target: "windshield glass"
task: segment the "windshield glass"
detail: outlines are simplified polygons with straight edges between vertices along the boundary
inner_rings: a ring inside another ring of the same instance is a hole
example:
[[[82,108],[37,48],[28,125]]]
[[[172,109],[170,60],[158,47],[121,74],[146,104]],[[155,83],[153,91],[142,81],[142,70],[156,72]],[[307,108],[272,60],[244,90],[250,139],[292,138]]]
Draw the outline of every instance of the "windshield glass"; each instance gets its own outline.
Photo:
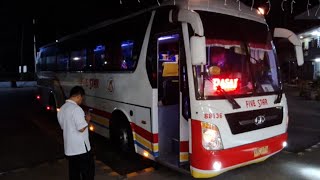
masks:
[[[196,90],[198,98],[211,98],[224,97],[221,90],[224,90],[228,95],[235,96],[241,96],[260,95],[273,93],[277,93],[280,89],[276,56],[267,26],[263,24],[247,20],[219,14],[203,12],[198,12],[203,19],[203,23],[206,39],[207,61],[206,66],[193,66]],[[217,18],[219,19],[218,24],[213,23]]]

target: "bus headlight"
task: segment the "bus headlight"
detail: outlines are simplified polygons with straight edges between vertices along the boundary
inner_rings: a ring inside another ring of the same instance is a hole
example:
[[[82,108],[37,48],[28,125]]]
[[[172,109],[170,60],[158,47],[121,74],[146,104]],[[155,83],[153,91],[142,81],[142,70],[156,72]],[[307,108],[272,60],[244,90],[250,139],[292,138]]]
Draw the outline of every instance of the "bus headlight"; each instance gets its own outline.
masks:
[[[222,141],[221,138],[219,130],[216,126],[210,123],[203,122],[201,123],[202,131],[202,143],[203,147],[207,150],[218,150],[223,149]]]

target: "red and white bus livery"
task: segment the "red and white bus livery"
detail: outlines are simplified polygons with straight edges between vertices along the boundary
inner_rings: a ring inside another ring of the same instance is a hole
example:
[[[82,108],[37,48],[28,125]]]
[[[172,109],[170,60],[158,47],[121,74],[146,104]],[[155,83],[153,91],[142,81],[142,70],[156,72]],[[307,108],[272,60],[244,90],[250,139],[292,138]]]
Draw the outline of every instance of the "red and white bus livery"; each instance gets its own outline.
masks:
[[[85,111],[90,109],[93,117],[90,130],[111,139],[119,149],[125,152],[133,151],[152,160],[174,167],[190,171],[192,176],[197,178],[212,177],[234,168],[262,161],[282,150],[286,145],[288,121],[287,101],[282,89],[279,66],[273,41],[273,37],[287,38],[295,47],[298,65],[303,65],[301,44],[297,36],[288,30],[277,28],[271,33],[264,17],[255,10],[242,4],[239,11],[239,5],[236,1],[212,0],[201,1],[197,0],[172,0],[164,2],[160,5],[114,20],[104,22],[60,39],[56,42],[40,48],[36,61],[39,92],[39,100],[50,110],[56,110],[63,104],[73,86],[80,85],[85,88],[86,95],[83,107]]]

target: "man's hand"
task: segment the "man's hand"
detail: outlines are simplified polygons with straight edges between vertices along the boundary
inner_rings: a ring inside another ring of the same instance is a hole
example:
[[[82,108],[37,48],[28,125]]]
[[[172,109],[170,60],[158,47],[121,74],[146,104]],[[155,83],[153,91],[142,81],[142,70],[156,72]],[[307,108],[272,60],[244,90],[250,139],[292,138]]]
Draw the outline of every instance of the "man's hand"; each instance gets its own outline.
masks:
[[[85,120],[87,121],[88,124],[91,120],[91,114],[86,114],[85,116]]]

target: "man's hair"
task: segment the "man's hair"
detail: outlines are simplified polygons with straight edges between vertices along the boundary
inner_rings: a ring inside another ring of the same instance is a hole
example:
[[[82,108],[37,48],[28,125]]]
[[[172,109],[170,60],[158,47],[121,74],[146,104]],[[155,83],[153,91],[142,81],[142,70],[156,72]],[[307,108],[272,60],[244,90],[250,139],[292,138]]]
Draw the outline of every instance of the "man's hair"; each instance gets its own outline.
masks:
[[[84,89],[80,86],[76,86],[72,88],[70,92],[70,97],[76,96],[79,95],[84,96],[85,94],[85,93]]]

